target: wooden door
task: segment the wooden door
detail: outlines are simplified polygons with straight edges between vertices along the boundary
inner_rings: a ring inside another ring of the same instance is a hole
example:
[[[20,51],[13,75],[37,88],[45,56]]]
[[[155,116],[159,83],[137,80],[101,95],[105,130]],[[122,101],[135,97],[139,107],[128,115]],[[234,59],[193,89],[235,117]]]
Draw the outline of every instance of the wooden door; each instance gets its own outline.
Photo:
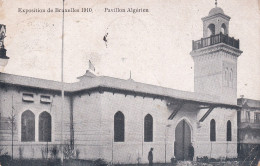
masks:
[[[189,126],[185,120],[181,120],[183,121],[179,122],[175,130],[175,137],[174,150],[175,156],[177,160],[188,160],[188,154],[189,146],[191,142],[191,130]]]

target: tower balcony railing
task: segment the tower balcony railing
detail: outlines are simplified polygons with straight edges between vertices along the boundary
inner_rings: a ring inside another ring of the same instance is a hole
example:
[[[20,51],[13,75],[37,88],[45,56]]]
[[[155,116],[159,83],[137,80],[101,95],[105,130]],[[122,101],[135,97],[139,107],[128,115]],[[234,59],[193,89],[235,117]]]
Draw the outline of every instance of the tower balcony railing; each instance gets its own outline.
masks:
[[[192,42],[192,50],[195,50],[207,47],[213,45],[221,43],[224,43],[228,45],[236,48],[239,49],[239,39],[234,39],[234,38],[224,34],[221,33],[216,35],[212,35],[209,37],[205,38],[201,38],[201,40],[193,41]]]

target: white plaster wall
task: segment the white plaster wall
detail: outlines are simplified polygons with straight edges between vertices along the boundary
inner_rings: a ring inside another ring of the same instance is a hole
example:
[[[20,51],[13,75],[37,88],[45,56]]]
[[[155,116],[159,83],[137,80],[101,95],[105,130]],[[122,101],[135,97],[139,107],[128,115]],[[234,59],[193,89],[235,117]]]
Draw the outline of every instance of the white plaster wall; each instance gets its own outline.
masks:
[[[222,78],[222,89],[221,102],[224,102],[229,101],[233,104],[237,104],[237,59],[239,59],[235,56],[228,54],[230,53],[221,52],[220,54],[222,62],[223,77]],[[229,70],[232,69],[233,73],[233,75],[232,86],[228,86],[224,84],[224,78],[225,74],[224,74],[226,66]]]
[[[227,109],[221,108],[215,108],[204,121],[200,123],[200,127],[198,127],[197,132],[197,137],[196,156],[202,157],[205,156],[212,157],[210,158],[231,157],[229,158],[237,157],[237,114],[236,110]],[[214,119],[216,123],[216,141],[214,142],[210,142],[210,122],[213,118]],[[228,119],[229,120],[231,121],[232,131],[232,141],[226,141],[227,123]],[[204,115],[207,110],[202,110],[198,112],[198,121]]]
[[[209,94],[219,96],[221,96],[222,90],[222,65],[221,56],[219,56],[219,53],[213,53],[205,55],[204,55],[192,58],[194,59],[194,91],[200,93]]]
[[[94,159],[101,158],[100,153],[101,145],[100,138],[102,138],[101,125],[101,105],[100,99],[101,94],[97,92],[89,94],[75,95],[73,100],[73,104],[74,134],[74,138],[75,150],[79,150],[80,154],[79,153],[79,158],[84,159]]]
[[[137,158],[139,157],[141,163],[148,162],[147,157],[149,151],[152,146],[154,149],[154,162],[165,162],[165,130],[168,119],[170,113],[167,109],[165,101],[161,101],[160,99],[145,98],[138,96],[135,97],[131,95],[116,94],[105,92],[102,96],[102,126],[103,136],[101,141],[104,146],[102,155],[106,160],[111,161],[113,160],[114,163],[137,163]],[[114,116],[117,111],[121,111],[125,117],[125,142],[113,142]],[[144,122],[144,118],[147,114],[151,114],[153,118],[153,142],[144,142],[143,139],[144,128],[143,127]],[[171,155],[173,155],[169,153],[167,159],[168,163]]]
[[[19,158],[19,148],[22,149],[22,157],[27,158],[42,158],[42,149],[47,147],[51,148],[53,144],[60,144],[61,118],[61,96],[49,94],[44,92],[38,92],[32,91],[8,87],[0,90],[1,95],[0,98],[0,111],[2,118],[6,118],[10,117],[11,113],[12,103],[12,95],[13,97],[13,103],[15,118],[16,116],[14,135],[14,158]],[[29,110],[33,112],[35,116],[35,141],[29,142],[21,142],[21,117],[22,113],[27,110]],[[52,141],[47,143],[38,141],[38,132],[39,134],[38,127],[39,121],[38,121],[40,113],[45,111],[51,114],[52,120]],[[64,124],[63,127],[64,141],[69,140],[70,123],[69,114],[69,104],[67,96],[65,99],[65,107],[63,117]],[[4,147],[5,151],[11,156],[11,128],[6,130],[1,130],[0,138],[1,136],[0,146]],[[51,95],[53,99],[53,104],[44,104],[40,103],[40,94]],[[34,102],[31,103],[22,101],[22,94],[25,92],[34,93]]]
[[[217,51],[219,52],[214,52],[209,54],[193,57],[194,61],[194,91],[199,93],[215,95],[220,97],[220,102],[234,104],[238,103],[237,102],[237,57],[234,56],[224,52],[225,51]],[[233,70],[233,85],[231,86],[226,86],[224,81],[225,68],[227,67]]]
[[[165,162],[165,140],[166,142],[166,161],[169,162],[174,155],[175,128],[180,121],[184,119],[189,125],[191,129],[191,141],[195,149],[195,157],[197,156],[201,157],[206,156],[215,158],[226,157],[236,157],[237,155],[236,149],[237,133],[236,111],[229,109],[215,108],[213,112],[199,125],[202,127],[198,127],[198,120],[205,114],[206,110],[200,111],[196,110],[196,106],[191,104],[186,104],[171,121],[167,119],[172,111],[169,111],[165,102],[157,99],[129,96],[127,96],[120,94],[105,93],[102,96],[102,127],[103,135],[102,139],[104,147],[102,156],[107,160],[116,163],[137,163],[137,158],[140,157],[140,162],[147,163],[147,155],[150,147],[154,147],[154,162]],[[118,111],[123,112],[125,117],[125,142],[113,142],[113,120],[114,114]],[[143,142],[143,118],[147,113],[152,114],[154,121],[154,139],[152,143]],[[216,119],[217,129],[217,141],[212,144],[212,151],[211,148],[211,143],[209,140],[209,123],[212,118]],[[229,119],[232,124],[232,142],[226,142],[226,124]],[[165,127],[168,123],[170,127]]]
[[[220,108],[215,108],[207,118],[199,126],[197,123],[207,110],[196,110],[196,105],[186,104],[183,107],[172,120],[167,120],[172,112],[167,106],[166,101],[162,100],[145,97],[120,94],[107,92],[101,93],[96,92],[89,95],[85,94],[74,96],[73,101],[75,140],[75,149],[80,151],[79,157],[82,159],[92,159],[103,158],[108,161],[112,161],[115,163],[138,163],[137,158],[142,163],[148,163],[147,156],[151,147],[154,147],[154,162],[165,163],[165,151],[166,153],[166,161],[169,162],[174,153],[175,129],[178,123],[184,119],[189,125],[191,129],[191,137],[195,150],[195,155],[200,157],[205,156],[216,158],[228,156],[229,157],[236,157],[237,129],[237,115],[235,110]],[[46,147],[46,143],[42,143],[37,141],[28,143],[20,141],[20,116],[23,111],[29,109],[35,113],[37,127],[37,117],[43,110],[51,113],[53,122],[52,129],[52,141],[49,145],[60,143],[60,120],[61,100],[60,96],[54,96],[52,108],[50,112],[50,105],[47,105],[38,103],[40,93],[35,95],[35,103],[26,103],[22,102],[22,90],[20,93],[15,89],[9,89],[6,91],[1,90],[0,102],[1,106],[0,109],[1,115],[7,117],[10,113],[11,103],[11,97],[14,93],[14,106],[16,111],[18,127],[15,131],[15,141],[14,156],[19,158],[19,152],[18,148],[22,146],[24,158],[41,158],[41,148]],[[125,142],[113,142],[114,115],[117,111],[121,111],[125,117]],[[153,119],[153,142],[143,142],[144,118],[148,113],[152,115]],[[65,140],[69,141],[69,110],[70,106],[69,99],[65,98],[64,125]],[[1,131],[1,146],[4,146],[10,155],[11,153],[10,131]],[[212,118],[216,120],[217,131],[216,133],[217,141],[212,144],[209,140],[209,125]],[[229,119],[232,124],[232,142],[226,142],[226,124]],[[37,137],[39,131],[35,131]],[[170,127],[165,126],[170,125]]]

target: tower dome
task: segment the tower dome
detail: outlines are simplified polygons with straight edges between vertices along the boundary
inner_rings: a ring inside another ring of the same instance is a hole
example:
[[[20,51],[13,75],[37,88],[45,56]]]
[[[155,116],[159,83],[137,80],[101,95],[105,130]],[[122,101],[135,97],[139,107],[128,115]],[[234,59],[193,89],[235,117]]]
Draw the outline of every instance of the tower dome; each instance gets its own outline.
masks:
[[[211,9],[208,16],[212,16],[220,13],[220,14],[224,14],[224,13],[223,9],[219,7],[214,7],[216,8]]]

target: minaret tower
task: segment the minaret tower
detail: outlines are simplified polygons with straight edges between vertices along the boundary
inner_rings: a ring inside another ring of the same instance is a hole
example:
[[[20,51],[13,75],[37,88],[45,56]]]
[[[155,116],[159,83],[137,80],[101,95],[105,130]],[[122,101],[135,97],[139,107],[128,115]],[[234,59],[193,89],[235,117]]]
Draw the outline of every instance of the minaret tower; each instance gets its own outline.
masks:
[[[6,26],[2,24],[0,24],[0,73],[4,71],[4,67],[7,65],[9,57],[6,56],[6,50],[4,44],[4,39],[6,36],[5,37],[6,30]]]
[[[221,8],[217,7],[217,0],[214,7],[216,8],[211,9],[208,16],[202,18],[203,24],[203,37],[199,40],[192,42],[192,52],[190,53],[193,58],[194,62],[194,88],[195,92],[213,95],[219,97],[219,101],[224,103],[235,104],[237,103],[237,60],[242,52],[239,48],[239,41],[229,36],[229,25],[230,17],[224,14],[224,12]]]

